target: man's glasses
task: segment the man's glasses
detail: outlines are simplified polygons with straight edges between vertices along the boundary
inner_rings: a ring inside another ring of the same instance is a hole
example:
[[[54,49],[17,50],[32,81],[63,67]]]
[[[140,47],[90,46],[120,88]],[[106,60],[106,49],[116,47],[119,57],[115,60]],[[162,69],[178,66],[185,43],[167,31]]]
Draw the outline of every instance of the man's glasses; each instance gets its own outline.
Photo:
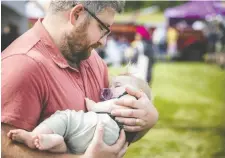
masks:
[[[111,30],[98,18],[97,18],[95,14],[91,12],[85,7],[84,8],[98,23],[107,31],[103,32],[103,33],[101,37],[102,39],[104,36],[108,36],[111,32]]]
[[[84,6],[84,10],[88,12],[101,26],[102,27],[106,30],[103,32],[102,33],[101,38],[100,39],[104,37],[104,36],[108,36],[111,32],[111,31],[98,17],[97,18],[95,14],[90,11],[85,7]],[[75,5],[72,6],[75,7]]]

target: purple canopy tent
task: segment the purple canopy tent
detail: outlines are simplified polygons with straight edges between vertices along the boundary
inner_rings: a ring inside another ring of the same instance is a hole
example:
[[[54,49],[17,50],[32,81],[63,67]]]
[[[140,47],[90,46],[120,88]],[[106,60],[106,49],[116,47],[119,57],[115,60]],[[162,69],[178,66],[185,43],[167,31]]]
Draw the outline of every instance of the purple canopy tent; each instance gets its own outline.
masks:
[[[191,24],[195,21],[201,19],[205,19],[207,15],[208,16],[218,15],[219,14],[225,16],[225,2],[219,1],[190,1],[184,4],[173,8],[169,8],[165,10],[164,14],[169,20],[170,24],[173,24],[181,20],[185,20],[189,23],[187,24]]]

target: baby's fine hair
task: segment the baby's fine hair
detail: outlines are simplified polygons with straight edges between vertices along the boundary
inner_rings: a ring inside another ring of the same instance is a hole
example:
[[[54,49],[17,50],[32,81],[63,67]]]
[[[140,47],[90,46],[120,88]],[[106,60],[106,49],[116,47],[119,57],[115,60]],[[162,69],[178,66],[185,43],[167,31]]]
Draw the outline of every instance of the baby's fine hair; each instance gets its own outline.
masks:
[[[131,78],[132,87],[133,86],[136,88],[141,90],[148,96],[149,100],[150,100],[154,99],[152,98],[152,94],[151,89],[148,83],[142,79],[138,78],[131,74],[127,73],[128,74],[118,75],[121,76],[127,76]]]

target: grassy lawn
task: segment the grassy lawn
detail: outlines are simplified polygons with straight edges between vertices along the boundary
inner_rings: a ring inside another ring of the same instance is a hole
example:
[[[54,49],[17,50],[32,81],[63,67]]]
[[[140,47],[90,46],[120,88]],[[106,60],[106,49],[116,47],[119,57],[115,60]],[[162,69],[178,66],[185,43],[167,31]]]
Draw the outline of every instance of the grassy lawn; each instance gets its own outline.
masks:
[[[225,158],[225,119],[224,115],[225,109],[225,72],[216,66],[212,65],[208,65],[201,63],[159,63],[155,65],[152,88],[154,97],[154,104],[157,108],[160,114],[160,118],[156,126],[143,138],[138,142],[130,146],[124,158]],[[115,69],[111,68],[110,73],[114,75],[119,73],[120,69]]]

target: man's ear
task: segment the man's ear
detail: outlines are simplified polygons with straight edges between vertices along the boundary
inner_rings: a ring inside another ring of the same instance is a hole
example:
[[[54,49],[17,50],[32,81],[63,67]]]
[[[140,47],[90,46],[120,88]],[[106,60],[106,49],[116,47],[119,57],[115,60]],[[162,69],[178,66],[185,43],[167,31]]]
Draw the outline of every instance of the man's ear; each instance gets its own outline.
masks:
[[[75,25],[75,23],[80,15],[82,14],[84,10],[84,6],[81,4],[77,4],[77,5],[73,7],[70,13],[70,21],[72,25]]]

